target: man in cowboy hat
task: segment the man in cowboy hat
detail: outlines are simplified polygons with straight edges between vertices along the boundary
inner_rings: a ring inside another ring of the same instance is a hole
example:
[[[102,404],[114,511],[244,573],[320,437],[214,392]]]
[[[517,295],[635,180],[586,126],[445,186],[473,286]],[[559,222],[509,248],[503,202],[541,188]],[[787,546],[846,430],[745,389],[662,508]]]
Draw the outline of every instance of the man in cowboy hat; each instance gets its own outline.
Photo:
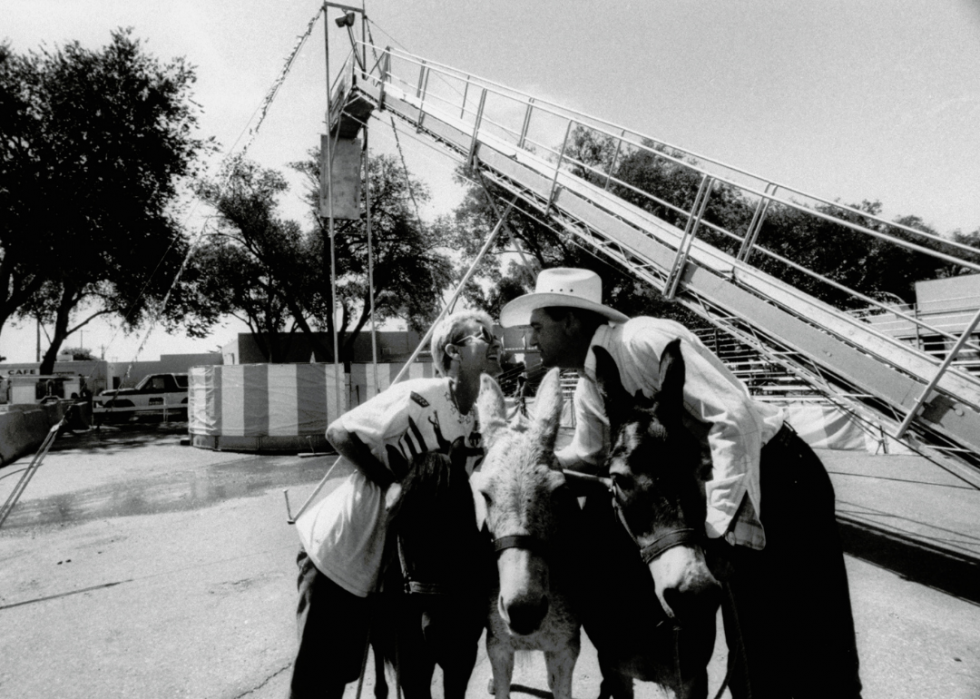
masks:
[[[563,467],[594,472],[601,468],[608,448],[608,424],[594,375],[596,360],[591,348],[601,346],[615,359],[624,388],[632,395],[641,389],[648,398],[660,388],[660,356],[668,343],[678,338],[686,369],[684,392],[687,424],[701,425],[712,460],[712,478],[704,484],[707,509],[705,526],[710,557],[728,564],[732,573],[725,583],[733,593],[722,602],[727,638],[736,638],[735,620],[740,621],[746,662],[734,672],[733,697],[859,697],[861,688],[848,586],[836,524],[832,484],[820,460],[785,422],[781,409],[752,399],[746,388],[690,330],[675,321],[645,317],[630,318],[602,304],[601,278],[587,269],[555,268],[540,272],[534,292],[514,299],[501,310],[502,326],[531,326],[530,345],[538,348],[544,366],[577,370],[584,378],[578,381],[574,399],[576,426],[572,442],[556,454]]]

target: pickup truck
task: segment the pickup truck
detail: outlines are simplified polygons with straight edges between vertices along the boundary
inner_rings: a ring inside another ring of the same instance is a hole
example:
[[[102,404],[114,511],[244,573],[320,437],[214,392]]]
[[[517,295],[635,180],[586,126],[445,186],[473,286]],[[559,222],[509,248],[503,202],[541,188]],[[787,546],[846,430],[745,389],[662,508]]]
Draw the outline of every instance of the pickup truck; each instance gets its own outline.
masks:
[[[147,375],[132,388],[106,389],[94,398],[94,411],[97,422],[119,419],[126,420],[139,414],[148,412],[163,413],[165,418],[187,419],[188,375],[184,373],[159,373]]]

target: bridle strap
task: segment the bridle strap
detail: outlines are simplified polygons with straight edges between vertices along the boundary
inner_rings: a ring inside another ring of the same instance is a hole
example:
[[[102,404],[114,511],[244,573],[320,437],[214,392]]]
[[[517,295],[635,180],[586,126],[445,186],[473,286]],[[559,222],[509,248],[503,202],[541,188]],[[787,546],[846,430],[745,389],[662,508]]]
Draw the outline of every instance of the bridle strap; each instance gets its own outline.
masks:
[[[648,564],[667,550],[674,547],[685,545],[696,545],[700,543],[700,538],[696,530],[689,528],[681,528],[670,531],[654,540],[654,541],[640,548],[640,555],[645,564]]]
[[[453,591],[451,587],[440,583],[429,583],[413,580],[406,580],[406,591],[410,594],[441,595],[448,595]]]
[[[506,549],[515,548],[527,550],[542,555],[545,553],[545,544],[539,538],[532,535],[511,535],[498,538],[494,540],[494,553],[498,554]]]
[[[629,526],[617,495],[618,488],[612,481],[609,488],[613,506],[621,525],[637,546],[642,560],[647,565],[670,548],[684,545],[695,546],[701,544],[701,534],[692,528],[680,528],[671,530],[646,545],[641,545]]]
[[[702,534],[692,528],[680,528],[669,531],[646,545],[642,545],[633,533],[626,520],[625,515],[620,504],[620,491],[614,480],[604,477],[599,477],[568,470],[562,472],[573,481],[584,483],[594,483],[605,487],[609,492],[614,510],[622,526],[637,546],[642,559],[646,565],[670,548],[685,545],[695,546],[702,544]]]
[[[436,583],[421,581],[414,578],[414,571],[406,557],[403,549],[401,539],[398,537],[396,546],[403,578],[404,591],[409,594],[442,595],[447,595],[453,593],[453,586],[442,583]]]

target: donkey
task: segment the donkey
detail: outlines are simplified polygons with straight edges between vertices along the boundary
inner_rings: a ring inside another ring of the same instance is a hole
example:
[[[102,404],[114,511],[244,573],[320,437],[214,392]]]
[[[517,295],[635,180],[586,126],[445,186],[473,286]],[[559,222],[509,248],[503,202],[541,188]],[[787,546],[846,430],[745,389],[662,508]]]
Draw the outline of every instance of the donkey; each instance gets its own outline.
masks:
[[[492,378],[483,375],[477,406],[486,453],[481,470],[472,476],[470,484],[486,502],[486,520],[497,554],[498,583],[490,598],[487,649],[493,672],[492,691],[498,699],[509,699],[514,653],[519,650],[544,650],[550,688],[555,699],[571,699],[572,674],[580,649],[580,623],[575,612],[572,589],[577,582],[576,558],[570,548],[579,509],[553,453],[559,427],[562,401],[558,370],[551,370],[538,389],[535,414],[526,432],[508,428],[503,392]]]
[[[440,453],[429,453],[416,458],[402,483],[401,495],[390,514],[388,532],[391,564],[386,574],[379,624],[375,625],[375,654],[396,667],[406,699],[431,699],[431,684],[436,663],[443,669],[444,699],[463,699],[476,661],[478,644],[486,622],[486,601],[489,594],[488,578],[494,576],[492,551],[485,536],[478,530],[473,496],[465,469],[466,449],[452,449],[450,458]],[[376,697],[388,694],[383,669],[376,665]]]
[[[704,461],[700,440],[682,423],[685,368],[677,339],[666,346],[661,359],[661,384],[659,392],[648,400],[639,392],[633,397],[623,388],[615,361],[603,348],[595,346],[596,376],[610,426],[610,449],[606,463],[612,497],[589,498],[585,514],[593,564],[588,568],[602,573],[589,579],[588,605],[583,611],[584,628],[597,649],[603,676],[603,695],[624,699],[633,697],[632,678],[656,682],[683,698],[704,698],[708,692],[706,668],[713,651],[721,587],[707,567],[702,547],[706,507],[703,485],[709,474],[710,460]]]

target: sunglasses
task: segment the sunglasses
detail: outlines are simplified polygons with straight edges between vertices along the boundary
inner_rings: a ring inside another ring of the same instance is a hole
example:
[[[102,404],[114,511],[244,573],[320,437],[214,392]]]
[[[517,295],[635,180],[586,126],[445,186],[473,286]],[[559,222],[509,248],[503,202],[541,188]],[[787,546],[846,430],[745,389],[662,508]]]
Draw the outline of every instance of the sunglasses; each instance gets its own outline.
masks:
[[[489,331],[485,326],[481,326],[480,332],[469,335],[452,342],[451,344],[456,345],[462,344],[468,340],[473,339],[480,339],[487,344],[490,345],[501,342],[498,338]]]

